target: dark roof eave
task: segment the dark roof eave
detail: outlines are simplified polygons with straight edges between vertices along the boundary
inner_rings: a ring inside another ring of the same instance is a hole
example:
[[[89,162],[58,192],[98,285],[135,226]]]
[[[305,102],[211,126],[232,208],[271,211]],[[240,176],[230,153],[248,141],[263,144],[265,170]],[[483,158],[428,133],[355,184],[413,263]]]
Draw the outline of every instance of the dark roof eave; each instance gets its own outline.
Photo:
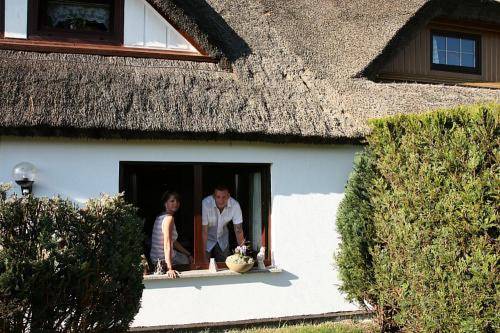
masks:
[[[179,140],[202,141],[239,141],[269,143],[315,144],[323,145],[334,144],[364,144],[364,137],[338,137],[308,136],[280,134],[270,134],[259,132],[248,133],[232,132],[219,133],[215,132],[201,132],[197,133],[189,132],[144,131],[134,130],[116,130],[97,128],[79,128],[38,126],[34,127],[0,127],[0,136],[39,137],[86,139],[151,140]]]

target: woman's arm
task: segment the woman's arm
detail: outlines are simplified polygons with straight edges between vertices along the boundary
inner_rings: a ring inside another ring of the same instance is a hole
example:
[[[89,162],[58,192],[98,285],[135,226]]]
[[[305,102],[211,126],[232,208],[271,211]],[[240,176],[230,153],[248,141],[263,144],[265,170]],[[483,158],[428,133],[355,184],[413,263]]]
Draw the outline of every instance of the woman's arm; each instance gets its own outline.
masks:
[[[174,240],[174,249],[175,249],[181,253],[185,255],[189,258],[190,263],[194,262],[193,261],[193,258],[190,252],[186,249],[176,240],[175,242]]]
[[[172,256],[174,243],[172,239],[174,220],[172,216],[166,216],[162,223],[162,228],[164,243],[164,253],[168,271],[167,272],[167,276],[171,278],[176,278],[178,273],[173,270],[173,260]]]

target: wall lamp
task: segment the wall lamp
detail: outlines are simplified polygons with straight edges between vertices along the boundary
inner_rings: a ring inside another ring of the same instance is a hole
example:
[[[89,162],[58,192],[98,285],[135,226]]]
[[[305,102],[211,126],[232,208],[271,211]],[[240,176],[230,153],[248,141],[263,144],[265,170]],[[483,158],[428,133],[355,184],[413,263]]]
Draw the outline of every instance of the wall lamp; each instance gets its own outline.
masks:
[[[35,166],[31,163],[27,162],[22,162],[14,166],[12,173],[13,178],[16,183],[21,187],[22,193],[24,195],[28,195],[32,193],[32,186],[35,180],[36,174],[36,170]]]

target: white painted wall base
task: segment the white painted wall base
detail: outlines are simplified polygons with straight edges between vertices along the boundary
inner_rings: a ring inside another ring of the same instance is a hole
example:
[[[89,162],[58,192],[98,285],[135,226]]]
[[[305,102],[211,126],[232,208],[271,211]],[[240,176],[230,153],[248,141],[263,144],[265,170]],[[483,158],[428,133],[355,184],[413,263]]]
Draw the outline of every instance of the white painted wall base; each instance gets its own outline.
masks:
[[[10,181],[12,167],[22,161],[32,162],[39,170],[39,177],[34,186],[34,195],[49,196],[59,194],[82,203],[103,192],[114,193],[118,191],[119,161],[138,161],[271,163],[272,221],[272,231],[271,240],[274,264],[283,269],[283,273],[199,278],[164,281],[146,281],[141,310],[136,317],[133,326],[156,326],[266,318],[358,310],[356,306],[347,302],[338,290],[339,280],[333,264],[333,253],[338,248],[339,239],[335,227],[335,217],[353,161],[357,147],[350,145],[293,145],[273,144],[176,142],[168,141],[104,141],[2,137],[0,141],[0,182]]]

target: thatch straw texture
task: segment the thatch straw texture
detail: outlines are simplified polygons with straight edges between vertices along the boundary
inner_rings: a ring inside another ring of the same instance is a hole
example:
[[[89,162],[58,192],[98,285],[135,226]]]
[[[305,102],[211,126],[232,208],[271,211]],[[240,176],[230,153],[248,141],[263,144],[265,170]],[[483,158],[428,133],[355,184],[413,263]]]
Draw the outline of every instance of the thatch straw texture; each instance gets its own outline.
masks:
[[[486,101],[500,101],[500,91],[467,87],[403,83],[376,83],[369,79],[387,57],[434,17],[445,13],[451,17],[500,21],[500,5],[499,1],[349,0],[151,0],[184,30],[193,36],[219,63],[215,64],[153,59],[140,59],[83,55],[49,54],[5,50],[0,52],[0,134],[143,138],[238,139],[265,141],[337,142],[361,139],[368,132],[367,119],[401,113],[419,112],[434,108]]]

